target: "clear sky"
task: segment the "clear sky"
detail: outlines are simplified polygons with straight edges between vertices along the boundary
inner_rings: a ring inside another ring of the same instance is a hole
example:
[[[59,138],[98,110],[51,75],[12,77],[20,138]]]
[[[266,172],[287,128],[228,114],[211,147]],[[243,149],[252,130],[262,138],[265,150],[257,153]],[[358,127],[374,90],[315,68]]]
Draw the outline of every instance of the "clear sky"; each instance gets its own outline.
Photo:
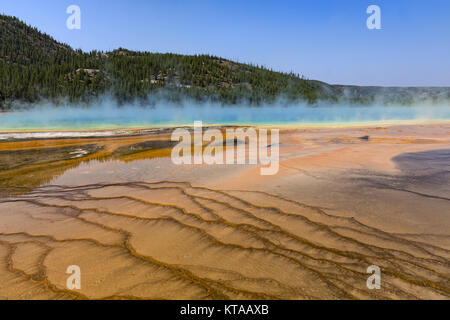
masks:
[[[450,86],[450,0],[229,0],[7,0],[0,0],[0,13],[14,15],[63,42],[86,51],[96,49],[105,51],[121,47],[136,50],[190,54],[208,53],[243,62],[249,62],[281,71],[293,71],[311,79],[316,79],[332,83],[366,85],[423,86]],[[73,3],[81,8],[81,30],[70,30],[66,28],[67,13],[66,8]],[[381,30],[370,30],[366,27],[367,7],[374,4],[381,8]]]

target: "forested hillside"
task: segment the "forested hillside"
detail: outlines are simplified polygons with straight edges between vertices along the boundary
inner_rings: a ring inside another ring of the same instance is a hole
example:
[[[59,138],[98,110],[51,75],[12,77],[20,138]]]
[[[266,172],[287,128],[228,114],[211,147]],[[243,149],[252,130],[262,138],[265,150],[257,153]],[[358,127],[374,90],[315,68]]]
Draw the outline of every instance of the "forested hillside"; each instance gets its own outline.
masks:
[[[236,103],[243,100],[253,104],[272,101],[281,95],[285,95],[289,99],[302,99],[312,102],[317,99],[319,86],[313,82],[302,79],[295,75],[275,72],[259,67],[232,62],[221,58],[207,55],[189,56],[173,54],[163,54],[144,52],[133,52],[121,48],[111,52],[103,52],[93,51],[88,53],[74,50],[68,46],[57,42],[48,36],[12,17],[0,15],[0,73],[1,77],[0,102],[5,108],[12,101],[35,102],[41,99],[48,99],[57,102],[88,102],[97,96],[107,94],[112,96],[120,102],[136,100],[145,100],[153,93],[168,99],[176,100],[186,96],[199,100],[209,99],[225,103]]]
[[[88,103],[94,101],[97,97],[110,96],[122,103],[133,101],[147,103],[153,99],[165,99],[177,102],[186,97],[201,101],[209,100],[229,104],[244,102],[250,104],[270,103],[278,98],[313,103],[320,99],[331,101],[342,99],[366,103],[373,101],[379,89],[370,87],[333,86],[322,82],[303,79],[297,75],[275,72],[262,67],[233,62],[222,58],[208,55],[197,55],[193,56],[144,52],[135,52],[120,48],[111,52],[92,51],[88,53],[73,49],[67,45],[60,43],[13,17],[0,15],[0,109],[7,109],[18,104],[30,104],[44,100],[60,104],[65,103]],[[446,88],[426,88],[413,94],[408,90],[393,94],[389,99],[409,102],[417,96],[434,99],[450,98],[450,90]]]

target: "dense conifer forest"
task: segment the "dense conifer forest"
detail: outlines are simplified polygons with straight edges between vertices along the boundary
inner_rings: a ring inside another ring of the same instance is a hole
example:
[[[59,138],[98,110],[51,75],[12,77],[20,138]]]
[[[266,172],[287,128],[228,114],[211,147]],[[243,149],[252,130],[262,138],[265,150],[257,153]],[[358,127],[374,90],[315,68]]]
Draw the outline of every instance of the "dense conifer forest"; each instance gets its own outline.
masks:
[[[72,103],[90,103],[100,97],[109,96],[113,98],[119,103],[136,102],[146,104],[155,99],[164,99],[174,102],[180,101],[186,97],[199,101],[211,101],[226,104],[247,103],[253,105],[273,102],[280,98],[286,101],[302,101],[313,104],[319,100],[336,101],[344,98],[352,102],[370,103],[374,100],[377,91],[376,87],[365,87],[335,86],[317,81],[305,79],[296,74],[276,72],[263,67],[240,63],[209,55],[195,55],[191,56],[167,53],[136,52],[120,48],[110,52],[75,50],[13,17],[0,15],[0,109],[8,109],[19,103],[25,105],[46,101],[57,104]],[[407,104],[424,91],[427,98],[438,99],[450,97],[449,88],[417,88],[407,91],[397,88],[393,98]]]

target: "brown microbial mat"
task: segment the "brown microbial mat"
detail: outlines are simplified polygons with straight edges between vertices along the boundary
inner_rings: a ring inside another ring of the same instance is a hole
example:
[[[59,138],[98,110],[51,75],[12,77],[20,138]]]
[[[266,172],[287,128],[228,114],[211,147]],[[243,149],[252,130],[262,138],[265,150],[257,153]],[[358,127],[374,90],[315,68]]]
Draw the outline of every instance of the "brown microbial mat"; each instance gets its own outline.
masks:
[[[174,165],[169,157],[174,143],[170,141],[170,131],[109,137],[42,139],[5,141],[0,143],[0,298],[9,299],[448,299],[450,294],[450,127],[447,123],[359,128],[292,128],[280,130],[280,169],[276,175],[261,176],[259,165]],[[372,265],[380,266],[382,288],[372,291],[367,286],[367,268]],[[81,289],[67,289],[67,268],[72,265],[80,266]]]

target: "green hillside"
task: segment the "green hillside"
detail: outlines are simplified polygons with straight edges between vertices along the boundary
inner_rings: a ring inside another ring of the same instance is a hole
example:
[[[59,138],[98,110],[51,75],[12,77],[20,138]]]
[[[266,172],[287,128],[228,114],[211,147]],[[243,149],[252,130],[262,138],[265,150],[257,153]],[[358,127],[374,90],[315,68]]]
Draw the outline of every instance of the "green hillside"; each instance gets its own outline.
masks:
[[[262,67],[233,62],[222,58],[208,55],[197,55],[193,56],[130,51],[122,48],[109,52],[92,51],[88,53],[73,49],[27,25],[14,17],[0,15],[0,109],[8,109],[17,105],[26,105],[46,100],[59,104],[66,103],[91,103],[98,97],[111,96],[120,103],[135,101],[145,104],[160,98],[177,102],[186,97],[201,101],[209,100],[227,104],[243,102],[250,104],[270,103],[281,97],[287,100],[315,103],[319,99],[334,101],[341,99],[367,103],[373,101],[380,90],[375,87],[361,87],[333,86],[322,82],[303,79],[297,75],[275,72]],[[433,99],[450,98],[449,88],[423,88],[423,90],[391,90],[390,100],[410,101],[418,96]]]
[[[271,101],[283,94],[289,99],[301,99],[313,102],[318,98],[319,86],[313,82],[302,79],[295,75],[275,72],[259,67],[237,63],[214,56],[204,55],[188,56],[184,55],[137,52],[121,49],[106,53],[94,51],[87,53],[73,50],[69,46],[57,42],[50,37],[27,25],[16,18],[0,15],[0,73],[2,81],[0,87],[0,102],[4,108],[12,101],[19,100],[30,103],[43,99],[59,102],[68,99],[69,102],[88,102],[99,95],[110,94],[120,102],[136,100],[146,100],[150,93],[169,99],[176,100],[185,96],[200,100],[208,99],[225,103],[235,103],[245,101],[254,104]]]

